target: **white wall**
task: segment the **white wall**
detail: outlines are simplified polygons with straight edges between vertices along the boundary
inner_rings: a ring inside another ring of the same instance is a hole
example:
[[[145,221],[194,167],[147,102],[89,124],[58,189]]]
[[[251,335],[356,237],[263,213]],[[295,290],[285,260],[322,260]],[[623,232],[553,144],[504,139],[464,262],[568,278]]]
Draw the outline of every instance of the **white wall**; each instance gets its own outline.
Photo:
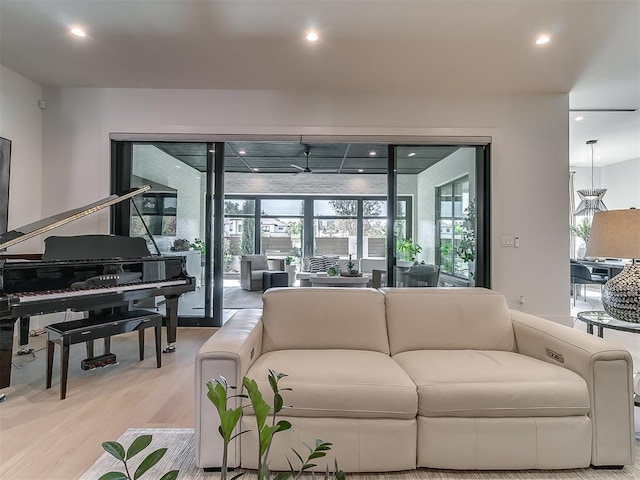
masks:
[[[48,154],[43,164],[43,174],[48,180],[43,186],[43,214],[92,201],[109,193],[110,163],[109,134],[113,132],[172,134],[277,134],[360,135],[479,135],[492,137],[492,287],[504,294],[512,306],[521,294],[526,298],[525,310],[563,321],[569,316],[567,251],[568,247],[568,129],[566,118],[568,95],[556,94],[513,97],[445,97],[389,96],[370,94],[329,95],[267,91],[219,91],[185,90],[54,88],[44,90],[48,105],[44,118],[44,147]],[[108,232],[108,216],[100,213],[64,227],[66,234],[94,231]],[[521,248],[498,248],[500,235],[520,235]]]
[[[179,161],[152,145],[135,145],[133,149],[133,175],[170,187],[177,191],[176,236],[154,236],[159,249],[164,252],[169,251],[175,239],[186,239],[191,242],[200,237],[204,227],[201,223],[204,196],[200,189],[202,184],[201,180],[202,174],[195,169]]]
[[[297,194],[306,195],[386,195],[387,189],[387,175],[344,175],[322,174],[289,174],[255,173],[257,174],[229,172],[225,174],[225,194],[282,194],[293,195]]]
[[[607,192],[602,199],[609,210],[622,209],[633,207],[640,208],[640,158],[593,168],[593,188],[606,188]],[[575,172],[574,181],[575,198],[576,208],[580,200],[576,192],[580,189],[591,189],[591,167],[584,167],[572,167],[571,170]]]
[[[36,84],[0,64],[0,136],[12,140],[11,151],[8,228],[11,230],[41,219],[42,171],[42,111],[38,106],[38,102],[42,97],[42,88]],[[25,241],[12,248],[12,253],[27,252],[37,253],[43,250],[39,239]]]
[[[601,184],[603,188],[607,188],[607,192],[605,196],[605,203],[610,210],[617,209],[627,209],[631,207],[640,208],[640,158],[630,160],[605,166],[601,168]]]

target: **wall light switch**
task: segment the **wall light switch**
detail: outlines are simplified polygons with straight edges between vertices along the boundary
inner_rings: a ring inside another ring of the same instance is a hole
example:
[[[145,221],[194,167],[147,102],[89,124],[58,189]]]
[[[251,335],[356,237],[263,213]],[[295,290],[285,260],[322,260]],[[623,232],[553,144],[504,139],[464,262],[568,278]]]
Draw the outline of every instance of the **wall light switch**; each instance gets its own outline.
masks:
[[[503,247],[514,247],[515,241],[513,236],[501,236],[500,239],[500,246]]]

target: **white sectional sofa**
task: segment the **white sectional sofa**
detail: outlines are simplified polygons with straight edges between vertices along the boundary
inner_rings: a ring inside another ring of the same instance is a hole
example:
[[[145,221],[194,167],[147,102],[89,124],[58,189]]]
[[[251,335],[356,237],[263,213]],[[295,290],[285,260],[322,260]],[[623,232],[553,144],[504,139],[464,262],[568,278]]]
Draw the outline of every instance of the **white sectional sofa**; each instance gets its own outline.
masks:
[[[634,462],[634,431],[632,393],[632,361],[629,352],[610,342],[509,308],[501,295],[486,289],[358,289],[301,288],[269,290],[264,296],[264,310],[241,310],[203,345],[196,358],[196,460],[198,467],[221,467],[222,442],[217,430],[217,414],[206,397],[206,382],[223,374],[232,385],[241,385],[243,375],[255,379],[268,400],[270,391],[267,380],[268,369],[288,374],[280,384],[293,390],[282,393],[288,406],[281,417],[292,422],[293,430],[277,434],[270,454],[272,470],[288,469],[286,456],[319,438],[334,443],[327,461],[332,468],[334,457],[345,472],[395,471],[425,467],[452,469],[554,469],[626,465]],[[252,431],[239,436],[231,446],[228,465],[257,468],[255,420],[247,409],[240,428]],[[324,470],[325,464],[319,461],[318,470]]]

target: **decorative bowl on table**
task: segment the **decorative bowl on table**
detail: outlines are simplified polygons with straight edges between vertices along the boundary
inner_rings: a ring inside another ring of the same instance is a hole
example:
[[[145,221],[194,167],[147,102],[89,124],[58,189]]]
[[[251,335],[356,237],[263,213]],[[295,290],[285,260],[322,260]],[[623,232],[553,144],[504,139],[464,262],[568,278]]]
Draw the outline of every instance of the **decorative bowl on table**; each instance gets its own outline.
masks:
[[[344,272],[340,273],[341,276],[346,277],[362,277],[362,272],[354,271],[350,271],[348,272]]]

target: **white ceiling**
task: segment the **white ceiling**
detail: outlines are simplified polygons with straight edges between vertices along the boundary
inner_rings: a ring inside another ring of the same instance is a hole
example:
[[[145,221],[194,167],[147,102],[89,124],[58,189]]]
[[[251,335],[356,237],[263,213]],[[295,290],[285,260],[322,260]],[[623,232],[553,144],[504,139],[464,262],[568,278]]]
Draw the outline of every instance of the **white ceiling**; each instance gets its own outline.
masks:
[[[640,0],[267,0],[0,0],[0,63],[43,86],[246,89],[291,89],[305,91],[369,91],[389,94],[416,93],[480,94],[489,93],[569,93],[571,109],[637,109],[631,113],[580,112],[586,119],[578,123],[569,116],[572,165],[590,164],[585,141],[598,138],[596,165],[640,158],[640,40]],[[82,40],[69,35],[68,26],[77,24],[87,28],[88,36]],[[321,39],[313,45],[303,39],[309,27],[318,30]],[[552,43],[539,47],[533,43],[539,33],[551,33]]]

